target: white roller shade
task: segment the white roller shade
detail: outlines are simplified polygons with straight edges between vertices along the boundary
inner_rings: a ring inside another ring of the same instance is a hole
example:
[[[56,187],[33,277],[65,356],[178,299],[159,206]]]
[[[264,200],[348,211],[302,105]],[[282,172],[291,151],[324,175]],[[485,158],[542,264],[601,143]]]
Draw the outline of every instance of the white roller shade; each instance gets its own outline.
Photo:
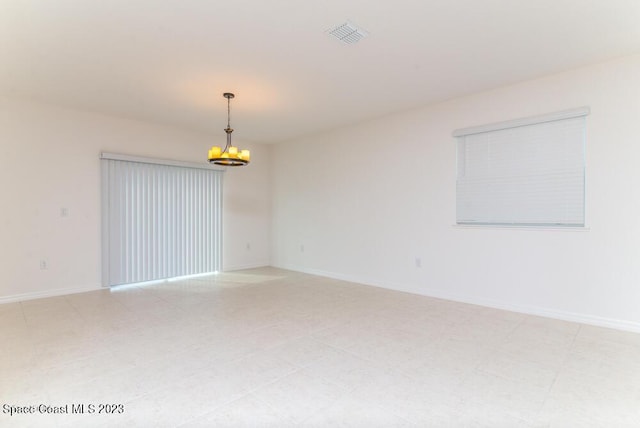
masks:
[[[534,226],[584,226],[585,220],[585,117],[589,111],[584,108],[555,114],[456,131],[457,140],[457,224],[517,225]]]
[[[221,208],[222,172],[203,165],[190,166],[184,163],[163,164],[162,161],[139,158],[131,161],[120,155],[102,155],[103,244],[103,285],[109,286],[219,271],[221,266]]]

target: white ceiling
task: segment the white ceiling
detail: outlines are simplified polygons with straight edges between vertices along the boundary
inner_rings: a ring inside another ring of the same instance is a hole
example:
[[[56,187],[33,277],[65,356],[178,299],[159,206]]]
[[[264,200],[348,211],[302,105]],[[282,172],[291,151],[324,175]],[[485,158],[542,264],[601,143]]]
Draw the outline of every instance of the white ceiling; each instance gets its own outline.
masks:
[[[379,116],[640,51],[640,0],[271,0],[0,0],[0,93],[104,113],[158,122],[221,135],[226,124],[225,90],[235,92],[231,121],[237,139],[267,143],[282,141]],[[371,34],[355,45],[346,45],[327,35],[325,31],[349,19]]]

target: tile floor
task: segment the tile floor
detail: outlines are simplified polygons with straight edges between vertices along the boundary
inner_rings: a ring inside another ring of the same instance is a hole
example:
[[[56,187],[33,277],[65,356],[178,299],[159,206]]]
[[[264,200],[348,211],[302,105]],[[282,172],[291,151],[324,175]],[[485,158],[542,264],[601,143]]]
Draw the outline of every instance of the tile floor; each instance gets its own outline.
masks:
[[[270,268],[265,268],[140,287],[130,287],[0,305],[0,426],[259,427],[640,427],[640,335],[435,299]],[[51,414],[46,411],[70,409],[72,404],[85,404],[84,414]],[[7,415],[8,406],[32,406],[35,414]],[[117,405],[110,408],[124,413],[97,414],[100,404]]]

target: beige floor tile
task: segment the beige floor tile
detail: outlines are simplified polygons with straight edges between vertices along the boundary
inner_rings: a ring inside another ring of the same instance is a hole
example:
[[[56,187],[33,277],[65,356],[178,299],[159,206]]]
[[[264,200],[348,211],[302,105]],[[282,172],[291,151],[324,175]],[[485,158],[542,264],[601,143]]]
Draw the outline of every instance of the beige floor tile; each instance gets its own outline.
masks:
[[[466,406],[483,409],[490,409],[491,413],[513,417],[529,421],[535,421],[547,398],[549,392],[547,387],[540,387],[523,382],[515,381],[479,371],[466,379],[457,390],[456,394]]]
[[[368,386],[375,383],[380,379],[387,378],[392,379],[391,370],[374,362],[362,358],[346,351],[341,351],[331,354],[311,364],[305,368],[305,372],[315,377],[326,380],[350,390]]]
[[[578,339],[597,340],[602,340],[608,342],[613,342],[629,346],[640,347],[640,334],[629,332],[616,330],[607,328],[597,327],[589,325],[584,325],[579,328]]]
[[[523,359],[518,356],[506,353],[497,353],[491,355],[477,367],[477,370],[486,373],[514,381],[519,382],[549,390],[555,381],[559,371],[546,365]]]
[[[396,372],[389,372],[385,373],[377,373],[363,386],[351,392],[350,396],[362,402],[368,403],[372,406],[382,408],[386,413],[394,415],[419,426],[436,426],[449,420],[455,415],[460,399],[454,395],[437,389],[419,379]]]
[[[392,427],[396,428],[413,427],[416,425],[380,407],[354,397],[346,397],[308,419],[304,423],[304,427],[317,428],[333,427],[340,428],[383,428]]]
[[[255,353],[238,360],[211,368],[212,373],[217,376],[224,377],[231,379],[236,387],[246,392],[258,389],[263,386],[284,378],[292,373],[297,371],[298,367],[291,363],[274,355],[266,353]]]
[[[252,392],[254,396],[288,418],[299,424],[346,396],[348,391],[343,387],[317,377],[307,374],[304,368],[278,381]]]
[[[15,420],[0,412],[0,426],[69,427],[176,427],[180,426],[323,427],[527,427],[640,427],[640,335],[409,294],[272,268],[262,268],[145,286],[127,287],[0,305],[0,395],[4,403],[57,405],[74,404],[124,404],[124,413],[112,415],[23,415]]]
[[[295,427],[295,422],[283,414],[279,413],[273,408],[250,395],[247,395],[232,402],[222,406],[215,410],[179,426],[182,428],[217,427],[222,428],[280,428]]]
[[[627,427],[640,426],[640,392],[636,384],[625,386],[613,383],[607,379],[594,377],[587,374],[573,374],[561,373],[558,378],[539,416],[539,420],[550,423],[553,427],[569,426],[569,422],[576,426]]]
[[[307,336],[292,340],[286,342],[265,352],[269,354],[274,355],[298,367],[303,368],[308,366],[331,355],[340,355],[341,351]]]

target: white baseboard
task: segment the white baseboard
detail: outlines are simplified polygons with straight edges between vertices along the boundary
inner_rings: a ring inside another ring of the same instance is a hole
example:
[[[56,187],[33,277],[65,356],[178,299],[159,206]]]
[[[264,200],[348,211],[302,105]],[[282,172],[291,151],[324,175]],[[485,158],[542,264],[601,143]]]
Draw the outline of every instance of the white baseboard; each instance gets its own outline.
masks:
[[[4,296],[0,296],[0,304],[10,303],[31,300],[43,298],[60,296],[65,295],[100,290],[104,288],[99,285],[93,287],[82,287],[66,288],[42,291],[26,293]]]
[[[499,309],[590,325],[640,333],[640,323],[616,319],[533,306],[524,305],[472,296],[451,293],[445,290],[429,288],[418,292],[403,285],[384,282],[371,278],[366,278],[333,272],[290,265],[281,265],[273,264],[274,267],[366,285],[437,298]],[[98,285],[94,287],[84,287],[66,288],[4,296],[0,296],[0,304],[16,302],[100,290],[105,288]],[[268,262],[224,267],[226,271],[231,271],[271,266]]]
[[[239,265],[233,265],[225,266],[224,265],[223,272],[227,272],[248,269],[250,269],[266,267],[270,266],[270,262],[258,262],[256,263],[245,264]]]
[[[579,323],[631,332],[640,333],[640,323],[636,322],[603,317],[592,315],[519,304],[453,293],[441,289],[427,288],[419,292],[404,285],[388,283],[373,279],[332,272],[289,265],[274,265],[274,267],[351,282],[431,297],[458,302],[471,304],[544,317]]]
[[[26,293],[4,296],[0,296],[0,304],[17,302],[64,295],[73,294],[110,288],[99,285],[93,287],[73,287],[42,291]],[[270,262],[260,262],[251,264],[226,266],[224,271],[232,271],[270,266]]]

